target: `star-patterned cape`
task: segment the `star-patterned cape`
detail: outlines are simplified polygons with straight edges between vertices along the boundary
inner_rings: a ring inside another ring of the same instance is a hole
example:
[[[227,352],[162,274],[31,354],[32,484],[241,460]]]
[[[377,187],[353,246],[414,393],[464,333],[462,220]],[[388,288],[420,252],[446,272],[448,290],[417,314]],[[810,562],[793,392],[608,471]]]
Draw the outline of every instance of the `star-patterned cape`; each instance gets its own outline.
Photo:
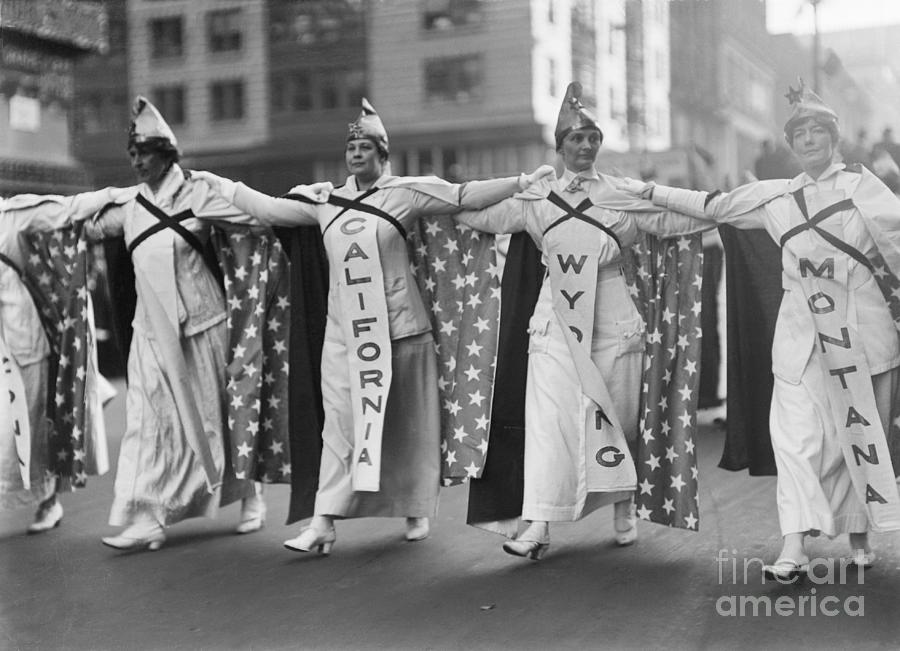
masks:
[[[95,339],[89,316],[90,305],[87,281],[88,263],[88,250],[81,224],[48,233],[29,233],[21,236],[26,263],[23,272],[23,279],[35,302],[51,347],[47,411],[51,427],[48,450],[51,470],[61,479],[62,486],[83,487],[88,475],[102,473],[106,470],[105,443],[96,439],[104,433],[97,430],[98,420],[103,418],[97,399],[97,377],[94,351]]]
[[[423,219],[408,240],[414,272],[423,297],[430,308],[439,364],[439,390],[441,405],[442,456],[442,477],[445,485],[457,484],[482,476],[489,440],[500,307],[501,272],[498,263],[494,237],[457,223],[449,215]]]
[[[291,473],[288,416],[288,383],[290,326],[289,265],[280,242],[270,230],[220,223],[212,227],[209,245],[203,256],[225,285],[227,341],[226,362],[228,429],[225,443],[231,447],[231,460],[237,477],[269,483],[291,483]],[[133,280],[134,274],[130,258],[120,244],[122,238],[109,238],[105,243],[108,276],[127,280],[109,284],[118,290],[111,303],[117,342],[127,352],[130,348],[130,327],[136,303]]]
[[[226,370],[228,397],[228,424],[232,463],[237,479],[252,479],[266,483],[291,483],[290,445],[288,438],[288,395],[290,319],[289,276],[288,262],[280,243],[271,231],[238,227],[216,226],[212,235],[225,285],[227,309],[228,364]]]
[[[624,267],[630,289],[647,327],[642,385],[638,448],[636,459],[638,486],[636,494],[637,513],[640,518],[668,526],[697,530],[699,525],[698,471],[695,447],[697,398],[699,381],[701,283],[702,279],[702,242],[699,234],[687,237],[661,239],[645,233],[643,240],[623,251]]]

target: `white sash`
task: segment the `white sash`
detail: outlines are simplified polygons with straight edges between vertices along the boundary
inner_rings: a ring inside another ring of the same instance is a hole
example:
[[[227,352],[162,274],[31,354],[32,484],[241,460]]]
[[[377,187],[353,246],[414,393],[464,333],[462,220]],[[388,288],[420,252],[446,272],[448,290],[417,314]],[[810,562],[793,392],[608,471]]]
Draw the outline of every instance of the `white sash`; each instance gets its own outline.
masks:
[[[800,261],[799,277],[817,330],[816,344],[819,348],[822,371],[825,377],[833,417],[839,440],[855,491],[866,509],[874,531],[900,530],[900,501],[885,435],[877,409],[868,365],[859,334],[847,321],[847,297],[848,262],[844,255],[834,255],[825,259]]]
[[[586,483],[588,492],[600,492],[634,490],[637,480],[635,467],[619,420],[603,377],[591,358],[594,319],[600,246],[597,235],[603,235],[596,227],[583,224],[572,224],[566,230],[566,238],[554,237],[556,232],[552,231],[543,239],[548,262],[554,309],[563,331],[581,383],[582,393],[595,403],[595,408],[589,409],[584,425]]]
[[[337,282],[350,381],[354,434],[354,447],[352,463],[352,484],[355,491],[377,492],[380,488],[381,447],[385,413],[392,375],[392,353],[385,291],[377,239],[378,217],[350,210],[339,217],[329,228],[335,254]]]
[[[2,336],[0,336],[0,429],[4,438],[10,435],[14,439],[19,468],[25,490],[30,490],[30,469],[31,437],[29,413],[24,384],[19,368]],[[38,389],[44,391],[45,386]]]

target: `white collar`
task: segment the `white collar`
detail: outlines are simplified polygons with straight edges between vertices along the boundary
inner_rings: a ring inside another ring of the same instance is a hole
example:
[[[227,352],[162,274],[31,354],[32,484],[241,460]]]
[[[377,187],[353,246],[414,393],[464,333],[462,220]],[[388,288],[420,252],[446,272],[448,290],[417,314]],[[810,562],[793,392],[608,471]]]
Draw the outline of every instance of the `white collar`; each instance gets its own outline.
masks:
[[[567,185],[575,178],[578,177],[589,179],[599,180],[601,178],[595,168],[591,167],[590,169],[577,173],[567,168],[565,168],[560,179],[561,182]]]
[[[182,169],[177,163],[173,163],[167,172],[157,192],[153,192],[148,184],[141,183],[138,190],[156,204],[164,204],[170,201],[173,201],[185,182],[184,173]]]

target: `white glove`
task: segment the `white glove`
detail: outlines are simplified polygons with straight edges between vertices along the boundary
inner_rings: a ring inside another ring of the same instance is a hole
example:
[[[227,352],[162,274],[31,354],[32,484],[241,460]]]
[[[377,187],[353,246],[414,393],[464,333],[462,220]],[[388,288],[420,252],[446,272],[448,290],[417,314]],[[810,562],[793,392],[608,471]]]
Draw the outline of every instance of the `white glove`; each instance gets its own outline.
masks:
[[[619,190],[637,197],[645,199],[649,199],[652,194],[652,191],[655,184],[651,183],[647,183],[626,177],[622,178],[616,177],[612,177],[612,183],[615,188]]]
[[[545,164],[540,166],[530,174],[521,173],[517,181],[521,190],[524,190],[544,178],[555,178],[555,169],[550,165]]]
[[[205,182],[210,188],[214,192],[221,195],[227,195],[233,188],[234,182],[229,179],[224,178],[208,171],[202,171],[190,170],[190,179]]]
[[[326,202],[331,193],[334,189],[333,183],[327,181],[325,182],[319,182],[308,185],[298,185],[293,187],[289,192],[291,194],[302,194],[311,198],[318,202],[322,203]]]

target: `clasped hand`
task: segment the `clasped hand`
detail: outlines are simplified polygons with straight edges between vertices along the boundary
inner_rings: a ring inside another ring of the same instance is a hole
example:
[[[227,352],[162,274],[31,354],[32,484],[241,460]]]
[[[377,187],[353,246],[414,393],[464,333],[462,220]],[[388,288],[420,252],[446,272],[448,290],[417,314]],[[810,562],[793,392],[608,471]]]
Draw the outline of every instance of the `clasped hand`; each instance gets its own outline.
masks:
[[[323,182],[319,182],[307,185],[303,184],[292,187],[288,194],[301,194],[309,197],[320,203],[325,203],[334,189],[333,183],[327,181]]]
[[[627,177],[610,177],[612,184],[616,189],[640,198],[644,198],[645,193],[649,192],[653,185],[648,183]]]
[[[555,169],[550,165],[545,164],[540,166],[530,174],[521,174],[518,180],[519,186],[521,190],[524,190],[536,183],[545,178],[555,177]]]

